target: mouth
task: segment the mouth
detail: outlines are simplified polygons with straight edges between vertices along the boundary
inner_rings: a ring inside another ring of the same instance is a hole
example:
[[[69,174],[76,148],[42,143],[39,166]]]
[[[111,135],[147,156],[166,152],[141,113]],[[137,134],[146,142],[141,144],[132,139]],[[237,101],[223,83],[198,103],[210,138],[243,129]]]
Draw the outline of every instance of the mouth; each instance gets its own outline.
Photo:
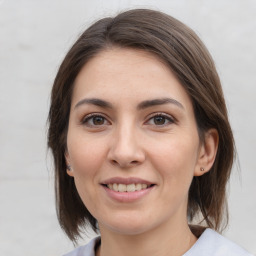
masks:
[[[126,184],[118,183],[109,183],[107,184],[101,184],[104,186],[113,191],[118,192],[132,192],[144,190],[149,188],[155,186],[155,184],[137,183]]]
[[[121,177],[113,177],[102,182],[101,185],[105,187],[105,188],[115,192],[133,192],[146,190],[156,185],[155,183],[151,182],[150,181],[135,177],[129,177],[125,178]]]
[[[100,184],[104,190],[107,196],[116,202],[124,203],[128,203],[137,202],[138,200],[142,200],[143,198],[147,197],[147,195],[153,193],[150,191],[154,191],[157,184],[154,183],[140,178],[134,177],[129,177],[125,178],[121,177],[114,177],[109,179],[108,179],[101,182]]]

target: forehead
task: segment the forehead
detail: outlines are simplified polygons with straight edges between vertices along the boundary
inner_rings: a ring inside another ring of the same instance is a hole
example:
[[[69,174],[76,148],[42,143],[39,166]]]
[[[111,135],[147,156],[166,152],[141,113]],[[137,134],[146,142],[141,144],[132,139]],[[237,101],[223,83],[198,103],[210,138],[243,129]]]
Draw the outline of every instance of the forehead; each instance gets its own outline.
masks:
[[[114,101],[131,100],[129,101],[143,100],[153,98],[173,97],[177,100],[183,102],[184,105],[191,104],[190,99],[185,90],[171,70],[164,62],[154,55],[146,51],[140,50],[117,48],[104,50],[86,63],[79,73],[76,79],[73,93],[72,104],[75,102],[80,100],[85,97],[102,97],[109,101]]]

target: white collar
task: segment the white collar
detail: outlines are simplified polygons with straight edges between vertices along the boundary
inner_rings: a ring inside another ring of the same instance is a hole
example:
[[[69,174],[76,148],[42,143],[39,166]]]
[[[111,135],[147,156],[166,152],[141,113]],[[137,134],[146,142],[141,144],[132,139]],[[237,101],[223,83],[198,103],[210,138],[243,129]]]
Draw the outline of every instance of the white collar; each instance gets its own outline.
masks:
[[[249,253],[239,246],[238,245],[222,236],[215,231],[211,229],[207,228],[202,234],[197,241],[183,256],[254,256]],[[87,245],[77,248],[71,252],[63,256],[95,256],[95,245],[100,241],[100,237],[96,237],[90,241]]]

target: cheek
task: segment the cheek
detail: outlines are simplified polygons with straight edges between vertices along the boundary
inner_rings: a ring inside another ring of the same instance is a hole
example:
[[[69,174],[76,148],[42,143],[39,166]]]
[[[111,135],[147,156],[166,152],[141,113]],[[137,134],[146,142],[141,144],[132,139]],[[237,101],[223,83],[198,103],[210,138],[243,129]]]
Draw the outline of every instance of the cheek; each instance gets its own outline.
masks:
[[[74,179],[77,190],[81,198],[85,205],[89,208],[94,208],[91,204],[93,201],[92,195],[94,195],[97,193],[96,189],[98,185],[99,178],[98,177],[104,161],[105,159],[105,152],[104,148],[100,142],[96,140],[91,141],[89,138],[84,138],[80,136],[77,136],[77,132],[73,137],[71,133],[68,139],[68,150],[70,162],[71,166],[72,166]]]
[[[101,142],[96,140],[91,141],[90,138],[84,138],[80,136],[73,136],[71,134],[69,138],[68,136],[68,151],[70,160],[70,164],[72,165],[74,172],[74,173],[78,173],[81,175],[89,175],[97,170],[101,163],[104,159],[105,152]]]
[[[96,139],[92,142],[88,139],[82,138],[78,136],[70,136],[68,142],[68,151],[71,165],[73,170],[74,179],[77,190],[84,204],[88,209],[92,210],[98,206],[94,204],[96,195],[97,197],[97,193],[98,181],[99,181],[98,176],[102,167],[105,158],[105,154],[104,147],[102,147],[102,143],[98,143]]]
[[[197,140],[192,139],[192,137],[185,137],[179,139],[177,135],[176,138],[172,138],[169,143],[160,143],[154,147],[154,154],[152,151],[152,158],[153,164],[158,171],[159,169],[159,174],[165,183],[171,183],[170,187],[171,186],[176,189],[185,188],[187,190],[190,185],[194,173],[194,169],[197,161],[197,151],[198,145]]]

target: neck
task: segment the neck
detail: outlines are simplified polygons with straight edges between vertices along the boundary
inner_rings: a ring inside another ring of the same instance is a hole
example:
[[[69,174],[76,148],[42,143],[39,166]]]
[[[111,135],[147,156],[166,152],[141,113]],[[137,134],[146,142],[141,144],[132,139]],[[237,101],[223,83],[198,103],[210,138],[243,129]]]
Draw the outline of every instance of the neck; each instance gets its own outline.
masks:
[[[98,251],[96,255],[99,256],[105,256],[109,255],[114,256],[140,256],[144,255],[171,256],[181,256],[193,246],[197,239],[192,233],[189,228],[187,223],[185,222],[183,226],[179,225],[173,225],[172,230],[166,222],[162,227],[158,227],[153,230],[141,234],[133,235],[125,235],[107,230],[101,229],[101,246]]]

